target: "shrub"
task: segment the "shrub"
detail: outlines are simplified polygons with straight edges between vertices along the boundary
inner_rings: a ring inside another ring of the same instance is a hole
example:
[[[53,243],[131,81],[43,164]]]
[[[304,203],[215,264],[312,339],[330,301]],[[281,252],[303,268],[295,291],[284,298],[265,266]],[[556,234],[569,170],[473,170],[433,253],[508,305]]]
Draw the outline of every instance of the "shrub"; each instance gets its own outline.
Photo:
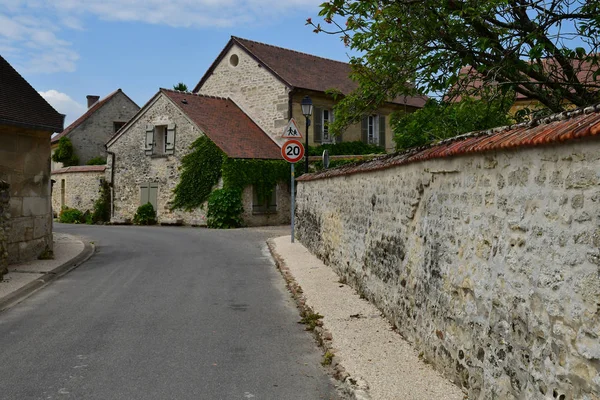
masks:
[[[309,156],[322,156],[323,151],[327,149],[330,155],[354,155],[377,154],[385,153],[385,148],[372,144],[367,144],[360,141],[352,141],[348,142],[343,142],[335,144],[324,144],[317,146],[309,146]]]
[[[237,188],[230,188],[228,189],[219,189],[212,192],[208,199],[207,222],[207,226],[211,228],[226,229],[240,227],[242,223],[241,213],[243,212],[242,199],[242,191]]]
[[[90,165],[105,165],[106,163],[106,158],[101,156],[99,156],[91,159],[85,164]]]
[[[65,167],[77,165],[79,164],[79,160],[75,153],[73,146],[69,138],[65,137],[59,138],[57,149],[51,158],[54,162],[58,162],[62,163]]]
[[[134,216],[133,223],[137,225],[152,225],[156,224],[156,213],[151,203],[146,203],[146,204],[139,206]]]
[[[81,223],[85,223],[84,214],[80,210],[73,208],[63,207],[59,215],[59,222],[64,223],[74,223],[76,224]]]
[[[100,193],[99,198],[95,201],[94,206],[92,217],[93,223],[104,222],[109,222],[111,214],[110,205],[110,188],[108,182],[102,179],[100,187]]]

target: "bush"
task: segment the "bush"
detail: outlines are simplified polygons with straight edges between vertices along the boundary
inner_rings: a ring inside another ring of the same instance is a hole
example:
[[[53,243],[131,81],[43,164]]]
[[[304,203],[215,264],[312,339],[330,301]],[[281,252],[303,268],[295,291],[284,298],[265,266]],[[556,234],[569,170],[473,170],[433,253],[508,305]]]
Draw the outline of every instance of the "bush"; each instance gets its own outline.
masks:
[[[75,208],[63,207],[59,215],[59,222],[64,223],[73,223],[77,224],[86,222],[84,216],[83,212]]]
[[[106,158],[101,156],[99,156],[91,159],[85,164],[90,165],[105,165],[106,163]]]
[[[156,213],[151,203],[146,203],[146,204],[139,206],[134,216],[133,223],[137,225],[153,225],[157,223],[156,218]]]
[[[75,153],[74,148],[69,138],[65,137],[59,138],[57,149],[51,157],[54,162],[58,162],[62,163],[64,167],[79,165],[79,159]]]
[[[111,217],[110,202],[110,187],[107,181],[103,180],[102,179],[100,187],[100,193],[99,198],[95,201],[94,206],[92,217],[93,223],[104,222],[109,222]]]
[[[371,144],[366,144],[361,141],[351,141],[349,142],[343,142],[335,144],[323,144],[319,146],[310,146],[308,151],[310,156],[322,156],[323,151],[327,149],[330,155],[354,155],[377,154],[385,153],[385,148]]]
[[[228,189],[219,189],[212,192],[208,199],[207,222],[208,228],[226,229],[240,227],[242,223],[241,213],[243,212],[242,199],[242,191],[237,188],[232,188]]]

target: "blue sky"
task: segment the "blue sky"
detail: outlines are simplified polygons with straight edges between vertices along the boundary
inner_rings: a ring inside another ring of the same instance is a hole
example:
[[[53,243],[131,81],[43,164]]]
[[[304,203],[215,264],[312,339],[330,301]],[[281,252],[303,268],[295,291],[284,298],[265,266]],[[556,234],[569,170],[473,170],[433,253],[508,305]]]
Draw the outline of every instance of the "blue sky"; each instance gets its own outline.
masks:
[[[185,82],[191,91],[232,35],[347,62],[349,51],[336,36],[313,33],[311,27],[304,25],[307,17],[317,18],[321,0],[181,0],[174,2],[166,0],[0,0],[0,52],[58,111],[67,115],[65,127],[86,110],[86,95],[91,94],[103,97],[120,87],[141,107],[161,87],[170,87],[179,82]]]

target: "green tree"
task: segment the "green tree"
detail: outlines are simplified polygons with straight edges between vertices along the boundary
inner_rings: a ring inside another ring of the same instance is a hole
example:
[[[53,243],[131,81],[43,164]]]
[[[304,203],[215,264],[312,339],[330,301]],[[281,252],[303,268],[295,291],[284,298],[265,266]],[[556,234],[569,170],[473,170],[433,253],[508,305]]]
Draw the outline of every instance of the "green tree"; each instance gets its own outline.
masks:
[[[79,164],[79,160],[74,150],[72,143],[69,138],[65,137],[59,138],[57,149],[52,156],[52,161],[62,163],[64,167],[73,166]]]
[[[423,108],[413,113],[405,114],[395,114],[391,121],[395,134],[396,149],[400,151],[413,147],[420,146],[436,141],[466,133],[510,124],[512,120],[507,116],[511,103],[506,97],[500,97],[483,101],[471,98],[467,98],[455,103],[445,103],[430,99]]]
[[[406,0],[329,0],[321,5],[320,16],[324,17],[324,24],[306,21],[314,27],[314,31],[340,35],[344,43],[359,54],[351,58],[352,76],[360,85],[353,94],[342,99],[336,110],[336,120],[329,128],[336,132],[359,120],[361,115],[398,96],[428,94],[457,96],[465,93],[465,89],[478,89],[464,83],[468,79],[482,80],[481,88],[497,87],[503,93],[518,93],[537,100],[556,113],[564,108],[563,99],[580,107],[599,100],[600,86],[596,80],[599,60],[600,26],[600,2],[577,0],[434,0],[428,1]],[[459,71],[466,66],[472,66],[478,73],[459,77]],[[449,88],[459,88],[450,93]]]
[[[173,86],[173,89],[178,91],[187,92],[188,90],[188,89],[187,85],[182,82],[179,82],[179,83]]]

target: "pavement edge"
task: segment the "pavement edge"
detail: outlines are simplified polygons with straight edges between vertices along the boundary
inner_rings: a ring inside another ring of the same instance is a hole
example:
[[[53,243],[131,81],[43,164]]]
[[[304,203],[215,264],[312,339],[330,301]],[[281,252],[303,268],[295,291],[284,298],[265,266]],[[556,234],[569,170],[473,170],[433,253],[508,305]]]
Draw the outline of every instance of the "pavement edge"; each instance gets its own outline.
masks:
[[[79,266],[91,258],[95,251],[95,246],[91,243],[80,238],[76,238],[84,244],[84,248],[78,255],[43,275],[39,278],[31,282],[0,299],[0,312],[4,311],[9,308],[19,303],[36,292]]]
[[[287,287],[296,303],[301,315],[314,314],[314,310],[308,305],[302,289],[293,276],[286,264],[284,259],[277,251],[273,238],[267,240],[267,245],[276,266],[285,280]],[[359,387],[356,380],[351,377],[345,370],[343,366],[333,357],[331,365],[329,366],[331,375],[340,382],[340,389],[343,394],[354,400],[371,400],[371,396],[367,393],[367,388]],[[313,331],[317,344],[324,350],[324,354],[328,352],[335,353],[333,346],[331,345],[332,337],[331,333],[321,325],[317,325]]]

